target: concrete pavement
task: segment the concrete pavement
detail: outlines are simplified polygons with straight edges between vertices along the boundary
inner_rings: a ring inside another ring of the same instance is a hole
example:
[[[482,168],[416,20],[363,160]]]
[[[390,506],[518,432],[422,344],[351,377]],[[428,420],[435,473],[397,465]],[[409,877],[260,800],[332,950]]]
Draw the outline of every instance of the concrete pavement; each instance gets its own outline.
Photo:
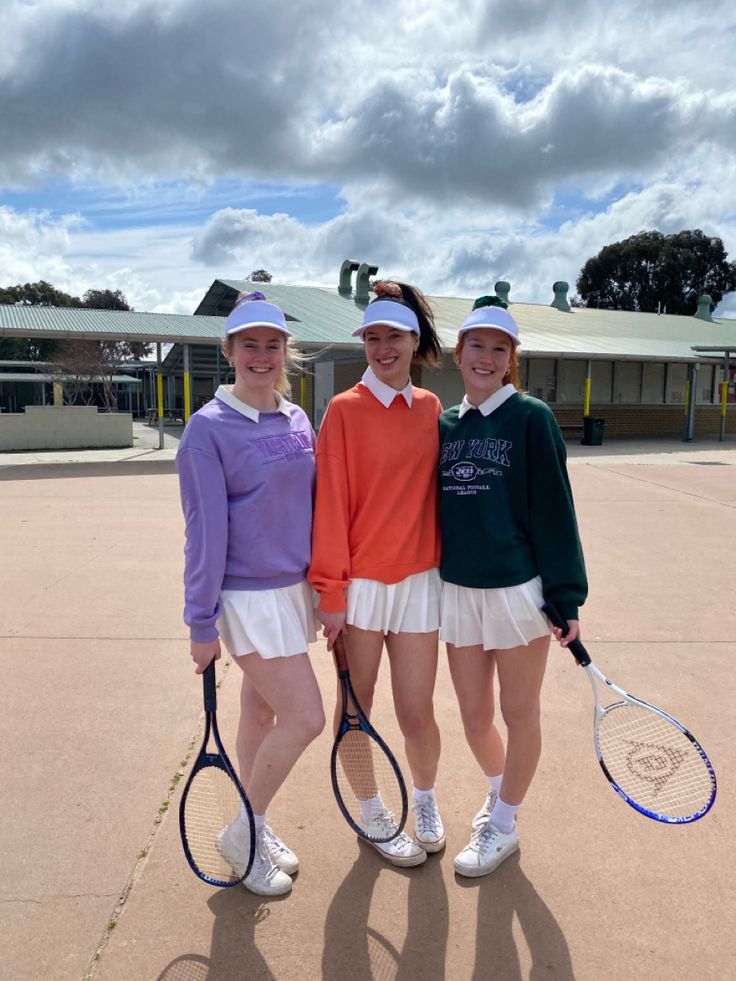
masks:
[[[551,979],[598,981],[621,977],[662,981],[692,976],[717,981],[736,977],[736,960],[727,926],[736,900],[731,870],[734,750],[730,736],[732,669],[736,647],[735,586],[736,444],[682,443],[570,446],[571,473],[592,587],[583,622],[585,641],[601,667],[624,687],[665,707],[691,726],[715,762],[720,796],[711,815],[689,827],[663,827],[638,816],[608,788],[593,758],[589,685],[565,651],[552,651],[544,695],[545,748],[539,772],[520,815],[521,852],[490,877],[472,882],[456,878],[451,865],[486,790],[466,747],[443,655],[435,700],[444,746],[437,788],[448,830],[448,849],[416,870],[392,870],[349,832],[332,801],[328,776],[330,736],[326,733],[310,747],[272,807],[271,821],[300,856],[302,865],[291,897],[267,903],[239,888],[214,892],[191,875],[181,853],[176,816],[184,764],[199,738],[201,686],[191,669],[180,615],[182,526],[171,449],[111,460],[91,458],[23,464],[0,456],[0,615],[5,707],[0,717],[2,809],[0,837],[0,977],[5,981],[153,981],[157,979],[359,979]],[[237,675],[221,664],[221,728],[231,746],[237,709]],[[335,672],[321,642],[313,647],[313,660],[326,705],[333,706]],[[400,747],[384,670],[375,716],[391,745]]]

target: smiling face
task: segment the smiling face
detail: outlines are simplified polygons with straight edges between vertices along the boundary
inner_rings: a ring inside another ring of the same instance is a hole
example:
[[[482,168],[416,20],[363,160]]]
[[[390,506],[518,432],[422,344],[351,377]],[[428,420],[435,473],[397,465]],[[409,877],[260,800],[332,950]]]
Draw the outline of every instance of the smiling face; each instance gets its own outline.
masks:
[[[404,388],[409,380],[410,367],[419,343],[419,336],[412,331],[401,330],[387,325],[377,325],[366,328],[363,334],[365,352],[368,363],[380,381],[399,391]]]
[[[494,329],[480,328],[468,331],[456,348],[456,360],[463,378],[468,399],[474,405],[479,405],[500,389],[505,383],[504,379],[511,365],[513,344],[508,335],[502,331]]]
[[[268,327],[254,327],[232,334],[228,339],[226,352],[235,370],[236,376],[236,386],[244,391],[267,392],[274,389],[285,368],[286,360],[286,344],[285,335],[277,329]]]

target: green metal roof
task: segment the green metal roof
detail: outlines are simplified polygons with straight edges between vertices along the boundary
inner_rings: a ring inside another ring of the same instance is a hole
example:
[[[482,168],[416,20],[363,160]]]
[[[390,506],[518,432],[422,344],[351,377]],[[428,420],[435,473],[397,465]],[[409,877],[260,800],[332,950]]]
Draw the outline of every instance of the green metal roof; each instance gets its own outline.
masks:
[[[0,372],[0,384],[12,382],[38,384],[48,384],[70,380],[74,380],[75,376],[62,374],[56,375],[45,373],[22,373]],[[140,386],[143,382],[129,375],[119,374],[113,374],[111,378],[112,383],[134,387]],[[84,377],[91,381],[100,381],[100,375],[89,375]]]
[[[83,308],[65,308],[0,304],[0,336],[14,336],[27,337],[38,336],[55,338],[80,337],[90,339],[175,343],[217,343],[222,335],[223,322],[221,317],[197,317],[179,314],[142,313],[131,311],[98,310]]]
[[[351,333],[361,322],[363,306],[327,287],[253,283],[243,280],[215,280],[192,317],[185,315],[7,305],[0,304],[0,336],[79,337],[172,343],[218,344],[223,334],[223,319],[240,291],[260,289],[285,311],[296,342],[309,351],[328,345],[357,350],[361,344]],[[513,303],[510,309],[520,328],[524,356],[629,360],[692,361],[704,359],[691,349],[694,345],[736,348],[736,321],[707,322],[694,317],[576,308],[566,313],[548,305]],[[469,298],[429,296],[441,340],[446,350],[454,348],[457,329],[473,304]]]

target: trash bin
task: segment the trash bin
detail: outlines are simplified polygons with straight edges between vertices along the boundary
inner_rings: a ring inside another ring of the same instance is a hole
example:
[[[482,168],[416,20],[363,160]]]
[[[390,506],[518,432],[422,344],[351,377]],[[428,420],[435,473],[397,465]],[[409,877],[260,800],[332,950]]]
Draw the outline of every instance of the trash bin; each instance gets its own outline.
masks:
[[[603,437],[605,422],[604,418],[588,416],[583,416],[583,436],[581,442],[582,445],[601,445],[603,441]]]

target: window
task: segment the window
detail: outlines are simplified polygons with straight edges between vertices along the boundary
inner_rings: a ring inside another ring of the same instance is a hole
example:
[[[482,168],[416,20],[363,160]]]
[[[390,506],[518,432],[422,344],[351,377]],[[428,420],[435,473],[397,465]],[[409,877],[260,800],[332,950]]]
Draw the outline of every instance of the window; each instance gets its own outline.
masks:
[[[642,363],[628,362],[617,362],[615,366],[614,379],[614,403],[640,403],[642,395]]]
[[[554,359],[530,359],[528,369],[528,390],[530,395],[547,402],[556,402],[556,376]]]
[[[642,388],[641,401],[644,403],[662,403],[664,400],[664,364],[647,362],[642,365]]]
[[[714,365],[700,365],[697,375],[696,386],[697,384],[697,395],[696,400],[698,404],[711,404],[717,400],[717,392],[714,396]]]
[[[591,400],[592,403],[610,403],[612,400],[612,387],[613,363],[608,361],[592,361]]]
[[[560,359],[558,363],[557,382],[557,403],[583,403],[584,399],[586,368],[586,361]]]
[[[687,365],[682,363],[672,363],[668,365],[667,376],[667,382],[666,401],[669,403],[680,404],[684,404],[687,380]]]

